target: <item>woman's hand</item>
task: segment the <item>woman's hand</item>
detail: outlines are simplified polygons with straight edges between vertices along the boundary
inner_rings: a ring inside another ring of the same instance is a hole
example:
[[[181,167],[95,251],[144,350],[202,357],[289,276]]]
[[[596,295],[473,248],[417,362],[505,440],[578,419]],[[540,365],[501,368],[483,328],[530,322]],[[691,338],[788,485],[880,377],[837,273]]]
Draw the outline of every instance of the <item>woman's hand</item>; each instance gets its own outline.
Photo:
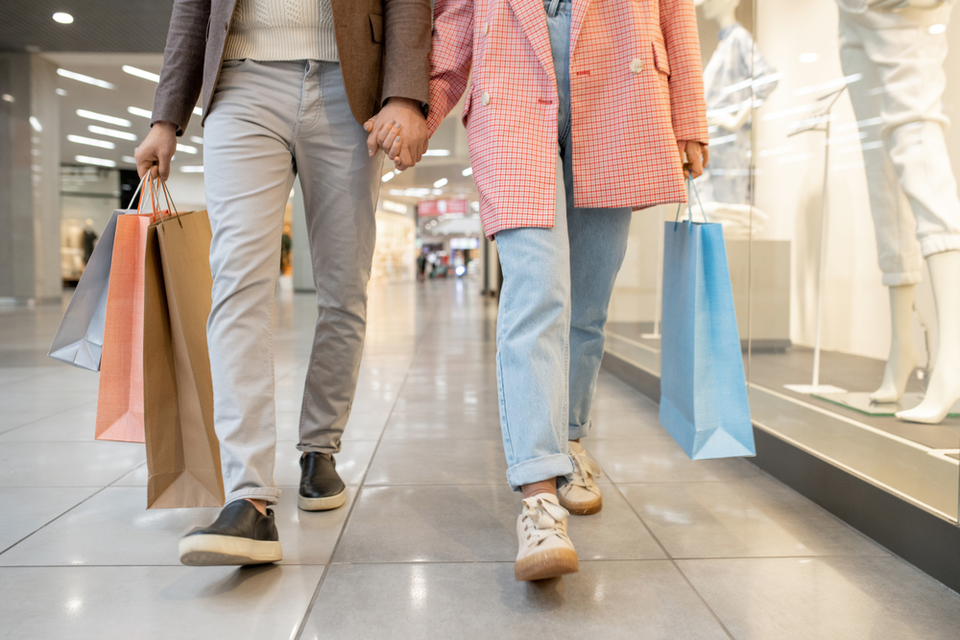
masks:
[[[681,163],[685,165],[684,172],[684,177],[699,178],[703,172],[703,168],[707,166],[709,159],[709,152],[706,146],[697,141],[685,141],[681,140],[677,142]]]

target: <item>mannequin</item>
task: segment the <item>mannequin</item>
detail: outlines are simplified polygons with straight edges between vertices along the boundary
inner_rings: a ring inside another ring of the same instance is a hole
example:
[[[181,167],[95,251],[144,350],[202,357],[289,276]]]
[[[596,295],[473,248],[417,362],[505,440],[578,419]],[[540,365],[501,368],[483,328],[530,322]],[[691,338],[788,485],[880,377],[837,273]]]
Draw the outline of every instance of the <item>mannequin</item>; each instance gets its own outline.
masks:
[[[856,117],[861,124],[864,162],[884,284],[889,287],[892,322],[891,347],[881,387],[870,396],[874,402],[898,402],[919,359],[910,333],[916,285],[921,279],[922,260],[926,258],[937,306],[939,346],[935,365],[923,402],[916,408],[896,414],[901,420],[934,424],[942,421],[960,395],[960,204],[942,130],[948,122],[942,112],[941,99],[947,81],[942,67],[948,46],[942,28],[931,33],[930,26],[948,24],[954,0],[837,0],[840,10],[840,52],[844,75],[863,74],[863,79],[848,86]]]
[[[759,53],[751,35],[736,19],[735,12],[741,0],[694,0],[706,18],[716,21],[719,27],[719,43],[704,71],[704,77],[708,122],[715,143],[711,143],[711,163],[697,184],[708,218],[723,223],[726,237],[749,236],[751,219],[755,227],[767,219],[766,215],[751,207],[751,188],[750,184],[752,111],[775,89],[779,75]]]

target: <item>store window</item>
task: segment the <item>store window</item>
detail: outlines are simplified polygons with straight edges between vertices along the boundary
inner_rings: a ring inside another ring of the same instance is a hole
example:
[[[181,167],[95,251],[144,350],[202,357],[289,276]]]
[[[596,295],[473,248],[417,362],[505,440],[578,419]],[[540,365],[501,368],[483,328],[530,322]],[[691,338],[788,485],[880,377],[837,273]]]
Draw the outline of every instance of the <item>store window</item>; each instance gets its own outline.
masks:
[[[723,223],[755,425],[946,520],[957,522],[960,481],[960,375],[960,205],[956,188],[960,169],[960,129],[948,125],[960,116],[960,54],[946,45],[960,42],[960,25],[949,17],[954,2],[859,0],[697,0],[711,138],[709,172],[697,182],[707,219]],[[627,259],[616,287],[608,329],[608,351],[653,374],[659,373],[659,296],[663,219],[672,219],[677,209],[663,207],[634,214]]]

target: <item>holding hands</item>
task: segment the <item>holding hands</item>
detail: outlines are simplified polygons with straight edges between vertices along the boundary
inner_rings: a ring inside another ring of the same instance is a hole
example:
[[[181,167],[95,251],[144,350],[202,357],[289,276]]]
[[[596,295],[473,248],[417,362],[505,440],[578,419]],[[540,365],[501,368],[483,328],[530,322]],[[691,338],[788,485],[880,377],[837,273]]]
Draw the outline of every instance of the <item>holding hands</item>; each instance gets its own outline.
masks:
[[[364,129],[370,134],[367,143],[369,155],[372,156],[380,150],[384,151],[395,164],[397,170],[402,171],[412,167],[420,160],[428,148],[429,134],[419,102],[405,98],[390,98],[381,111],[364,124]]]

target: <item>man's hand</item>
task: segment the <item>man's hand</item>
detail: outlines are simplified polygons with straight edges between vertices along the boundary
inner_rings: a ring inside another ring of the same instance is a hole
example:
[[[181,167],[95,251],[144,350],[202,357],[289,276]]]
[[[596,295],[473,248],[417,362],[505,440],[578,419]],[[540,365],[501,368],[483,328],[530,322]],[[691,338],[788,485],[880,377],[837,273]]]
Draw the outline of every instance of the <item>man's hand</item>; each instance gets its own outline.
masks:
[[[170,170],[170,162],[176,150],[176,136],[177,126],[171,122],[157,121],[152,127],[146,138],[137,148],[135,152],[135,157],[139,176],[142,178],[150,171],[152,179],[158,177],[165,182],[169,178]]]
[[[427,149],[429,134],[419,103],[414,100],[403,98],[390,98],[382,110],[364,124],[364,129],[370,133],[367,143],[368,151],[371,156],[381,149],[386,152],[389,158],[394,161],[397,169],[402,171],[413,166],[420,160]]]
[[[681,164],[689,164],[689,172],[685,167],[683,176],[697,178],[701,176],[703,172],[703,168],[707,166],[709,159],[709,152],[706,146],[697,141],[677,141]]]

